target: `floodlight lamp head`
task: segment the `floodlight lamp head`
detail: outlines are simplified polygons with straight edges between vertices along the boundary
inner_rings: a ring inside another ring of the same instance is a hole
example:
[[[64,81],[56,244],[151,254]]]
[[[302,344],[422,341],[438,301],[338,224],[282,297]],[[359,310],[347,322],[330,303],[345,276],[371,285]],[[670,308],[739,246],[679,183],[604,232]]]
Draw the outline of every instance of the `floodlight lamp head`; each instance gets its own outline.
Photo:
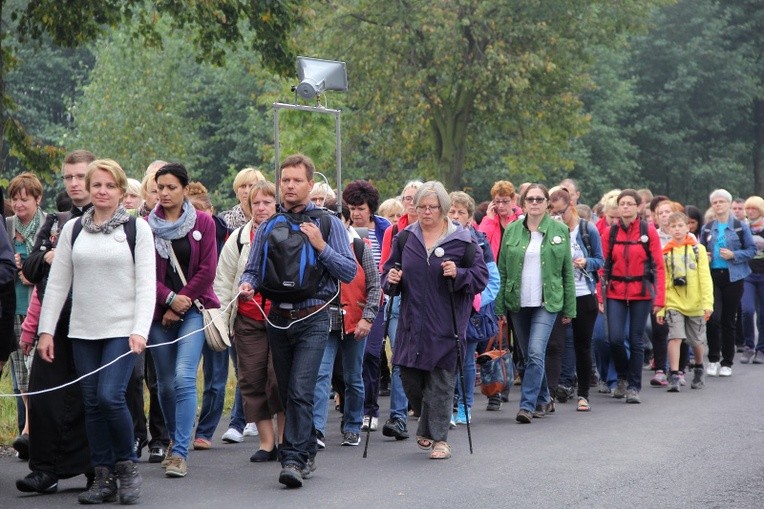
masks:
[[[305,99],[312,99],[317,95],[327,90],[342,91],[347,91],[348,87],[347,79],[346,66],[344,62],[326,60],[304,57],[297,57],[298,76],[300,82],[295,89],[296,93]]]

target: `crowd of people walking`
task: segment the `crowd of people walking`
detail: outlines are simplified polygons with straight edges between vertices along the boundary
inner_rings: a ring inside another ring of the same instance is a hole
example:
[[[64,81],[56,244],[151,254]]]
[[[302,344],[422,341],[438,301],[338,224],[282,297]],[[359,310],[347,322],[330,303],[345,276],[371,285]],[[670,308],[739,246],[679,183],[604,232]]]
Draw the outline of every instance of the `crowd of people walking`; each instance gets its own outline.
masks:
[[[80,503],[137,503],[143,483],[138,462],[147,447],[148,463],[160,464],[168,478],[183,478],[193,466],[191,451],[209,450],[222,417],[230,363],[237,379],[228,427],[220,440],[233,445],[248,435],[259,437],[252,463],[280,462],[279,483],[296,489],[315,472],[317,452],[327,447],[327,416],[333,406],[341,412],[342,447],[360,446],[363,434],[379,430],[381,382],[387,371],[390,400],[382,434],[400,441],[410,438],[409,424],[416,421],[414,444],[435,460],[450,459],[449,430],[472,421],[480,354],[510,344],[511,360],[498,390],[486,394],[486,411],[500,411],[512,383],[521,386],[515,421],[527,425],[557,410],[555,404],[574,399],[577,412],[592,412],[590,388],[632,404],[643,403],[642,371],[651,370],[649,385],[674,392],[703,388],[709,377],[732,377],[734,362],[764,364],[764,341],[758,337],[764,320],[764,198],[751,196],[735,209],[731,193],[718,188],[709,195],[708,211],[641,189],[613,189],[590,207],[581,202],[587,191],[569,178],[550,188],[540,183],[495,182],[485,203],[436,181],[404,183],[400,195],[383,200],[371,181],[352,181],[340,192],[316,181],[312,159],[296,153],[282,161],[273,184],[256,168],[244,168],[233,181],[237,205],[217,214],[206,190],[181,163],[154,161],[140,182],[129,178],[117,162],[78,149],[65,157],[61,171],[65,192],[57,197],[58,212],[42,211],[43,185],[31,172],[17,175],[6,188],[6,234],[0,233],[1,365],[8,363],[17,397],[19,435],[13,445],[19,458],[29,462],[30,473],[15,484],[21,492],[54,493],[59,480],[84,474],[88,482]],[[227,349],[210,341],[206,315],[220,315]],[[204,380],[201,397],[196,387],[200,363]],[[144,389],[148,389],[149,410],[144,412]]]

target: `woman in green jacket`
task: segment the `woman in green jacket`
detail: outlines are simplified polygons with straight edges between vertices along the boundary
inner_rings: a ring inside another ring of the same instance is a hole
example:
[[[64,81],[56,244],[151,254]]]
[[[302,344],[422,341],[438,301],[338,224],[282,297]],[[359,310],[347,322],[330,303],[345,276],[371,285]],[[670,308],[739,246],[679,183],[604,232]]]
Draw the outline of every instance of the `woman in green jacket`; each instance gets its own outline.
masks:
[[[520,409],[515,420],[521,423],[530,423],[533,417],[542,417],[543,413],[535,413],[537,406],[544,405],[550,401],[545,372],[545,353],[551,330],[559,312],[563,313],[563,323],[567,324],[576,314],[575,286],[570,249],[570,230],[563,224],[550,218],[547,212],[549,201],[548,191],[542,184],[531,184],[522,195],[521,203],[526,213],[524,220],[514,222],[505,230],[498,265],[501,278],[501,285],[496,304],[497,312],[501,317],[508,312],[525,361],[525,372],[522,380]]]

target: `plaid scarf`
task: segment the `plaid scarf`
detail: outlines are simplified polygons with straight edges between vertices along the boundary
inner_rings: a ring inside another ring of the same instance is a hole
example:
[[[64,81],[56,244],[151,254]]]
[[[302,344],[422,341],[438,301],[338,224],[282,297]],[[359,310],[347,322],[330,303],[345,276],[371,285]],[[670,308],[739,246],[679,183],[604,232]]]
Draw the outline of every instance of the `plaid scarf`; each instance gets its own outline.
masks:
[[[130,216],[126,209],[121,205],[119,205],[115,212],[109,220],[102,224],[96,225],[93,219],[95,209],[91,207],[83,215],[81,220],[84,229],[91,233],[97,233],[101,232],[105,234],[110,234],[116,227],[129,221]]]

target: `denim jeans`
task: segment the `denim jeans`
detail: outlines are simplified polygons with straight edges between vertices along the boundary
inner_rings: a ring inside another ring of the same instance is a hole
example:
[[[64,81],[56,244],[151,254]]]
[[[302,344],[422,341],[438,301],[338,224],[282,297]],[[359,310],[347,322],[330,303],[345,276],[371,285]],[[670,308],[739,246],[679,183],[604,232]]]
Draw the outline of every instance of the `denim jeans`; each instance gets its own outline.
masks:
[[[317,450],[316,431],[313,425],[313,413],[314,390],[329,333],[329,319],[327,310],[323,310],[299,321],[294,322],[271,311],[268,321],[283,328],[290,324],[289,329],[278,329],[268,324],[267,333],[281,398],[286,414],[283,441],[279,448],[279,456],[282,466],[290,464],[303,468],[309,458],[315,457]]]
[[[653,305],[651,300],[636,300],[628,301],[616,299],[607,299],[607,322],[609,334],[610,353],[616,368],[618,378],[627,380],[629,389],[641,390],[642,367],[644,356],[643,336],[649,314]]]
[[[753,273],[745,278],[740,320],[742,324],[744,340],[744,344],[749,348],[764,352],[764,274],[760,273]],[[756,333],[758,329],[759,335],[758,344],[755,343]]]
[[[85,423],[93,466],[104,466],[113,470],[115,462],[129,460],[136,462],[137,458],[133,448],[133,421],[126,403],[126,390],[137,356],[130,354],[99,372],[83,379],[80,384],[82,390],[85,412]],[[119,337],[100,340],[71,339],[75,365],[78,377],[91,372],[110,362],[129,351],[128,337]]]
[[[234,366],[237,382],[235,387],[234,400],[230,415],[229,427],[242,433],[247,423],[244,414],[244,406],[242,397],[238,382],[238,369],[237,352],[235,347],[233,344],[230,349],[230,355]]]
[[[475,353],[479,342],[470,342],[466,342],[465,355],[463,369],[464,386],[466,393],[467,407],[471,408],[473,404],[476,373],[476,368]],[[458,397],[458,403],[462,404],[464,400],[462,396],[462,384],[457,371],[456,385],[456,389]]]
[[[313,420],[315,429],[325,435],[326,429],[328,398],[334,364],[337,351],[341,349],[341,356],[345,389],[343,400],[343,432],[360,433],[364,408],[364,387],[362,375],[362,364],[365,348],[366,338],[357,342],[352,334],[347,334],[342,340],[339,331],[332,331],[329,335],[323,355],[315,388]]]
[[[545,370],[545,359],[547,344],[558,313],[551,313],[542,306],[536,307],[521,308],[518,312],[510,312],[515,333],[525,361],[525,370],[522,381],[520,408],[533,412],[538,404],[547,404],[550,400]]]
[[[202,329],[204,325],[202,315],[193,307],[185,314],[183,322],[168,329],[164,328],[159,320],[153,322],[150,333],[150,344],[156,345],[170,342],[193,331],[198,331],[176,343],[152,348],[152,355],[155,365],[158,382],[158,392],[160,404],[169,436],[173,443],[173,454],[187,459],[197,408],[197,390],[196,386],[197,372],[205,339]]]
[[[211,440],[222,415],[225,399],[226,385],[228,376],[229,360],[228,349],[216,353],[205,343],[202,349],[204,386],[201,409],[196,430],[196,437]]]
[[[406,422],[408,415],[408,399],[404,390],[400,375],[400,367],[397,365],[393,365],[391,370],[390,399],[390,419],[402,419]],[[388,336],[390,341],[391,349],[394,352],[399,317],[400,305],[400,296],[395,296],[390,315],[390,319]],[[387,313],[387,307],[385,307],[385,313]]]

